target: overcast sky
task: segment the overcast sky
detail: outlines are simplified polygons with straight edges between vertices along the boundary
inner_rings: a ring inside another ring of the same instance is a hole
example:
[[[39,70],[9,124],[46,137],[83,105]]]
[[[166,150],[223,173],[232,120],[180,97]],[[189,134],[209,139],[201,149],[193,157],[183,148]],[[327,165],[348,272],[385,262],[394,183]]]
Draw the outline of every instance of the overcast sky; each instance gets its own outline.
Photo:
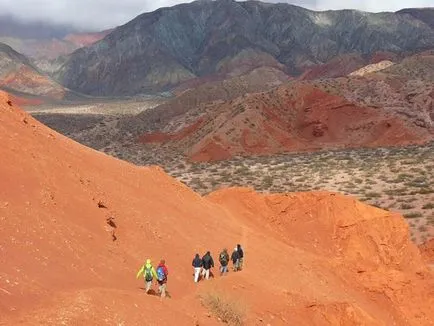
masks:
[[[78,27],[86,29],[101,29],[110,28],[125,23],[143,12],[152,11],[160,7],[167,6],[171,6],[183,2],[190,2],[179,0],[0,0],[1,14],[11,14],[22,19],[29,20],[46,20],[57,23],[72,24]],[[287,2],[303,6],[310,9],[320,10],[333,9],[355,9],[378,12],[379,11],[395,11],[403,8],[414,7],[434,7],[434,0],[283,0],[279,1],[275,0],[266,0],[269,2]]]

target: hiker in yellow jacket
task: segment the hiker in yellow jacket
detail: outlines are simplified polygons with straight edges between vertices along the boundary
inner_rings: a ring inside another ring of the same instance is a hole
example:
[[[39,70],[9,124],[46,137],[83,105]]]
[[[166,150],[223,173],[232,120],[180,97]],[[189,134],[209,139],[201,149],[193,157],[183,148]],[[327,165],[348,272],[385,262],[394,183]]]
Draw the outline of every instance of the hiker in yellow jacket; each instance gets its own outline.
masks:
[[[138,272],[136,276],[137,280],[143,273],[146,286],[145,291],[146,289],[146,293],[150,293],[148,292],[150,291],[152,286],[152,282],[154,278],[157,279],[157,275],[155,270],[151,263],[151,259],[147,259],[146,262],[141,268]]]

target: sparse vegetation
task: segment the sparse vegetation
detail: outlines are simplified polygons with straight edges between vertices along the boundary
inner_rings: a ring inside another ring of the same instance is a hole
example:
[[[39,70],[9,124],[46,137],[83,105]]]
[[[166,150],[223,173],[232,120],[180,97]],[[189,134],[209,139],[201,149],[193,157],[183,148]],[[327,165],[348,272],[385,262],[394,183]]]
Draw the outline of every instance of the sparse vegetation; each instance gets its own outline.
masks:
[[[422,214],[418,212],[413,212],[405,214],[404,213],[404,217],[407,218],[417,218],[422,217]]]
[[[434,203],[429,203],[424,205],[423,204],[422,209],[434,209]]]
[[[215,292],[211,292],[206,294],[202,296],[202,304],[206,307],[221,321],[232,326],[240,326],[244,324],[246,313],[246,309],[237,301],[229,298],[227,295]]]

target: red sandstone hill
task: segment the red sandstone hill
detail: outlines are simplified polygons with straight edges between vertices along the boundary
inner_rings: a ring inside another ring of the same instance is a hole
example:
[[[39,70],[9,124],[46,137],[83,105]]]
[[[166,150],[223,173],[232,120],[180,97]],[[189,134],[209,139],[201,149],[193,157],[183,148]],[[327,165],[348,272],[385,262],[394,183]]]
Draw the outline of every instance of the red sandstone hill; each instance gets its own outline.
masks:
[[[295,82],[265,93],[247,95],[217,106],[211,106],[197,118],[197,121],[181,129],[164,134],[158,133],[149,133],[141,136],[140,141],[144,143],[162,142],[167,146],[172,146],[183,150],[191,159],[202,161],[227,159],[235,155],[249,155],[256,154],[265,155],[290,151],[299,151],[349,147],[384,146],[400,144],[420,143],[433,138],[428,129],[416,126],[410,118],[348,101],[344,97],[332,94],[308,83]]]
[[[0,265],[0,325],[134,325],[146,323],[150,325],[217,325],[218,321],[201,305],[200,297],[211,293],[222,293],[247,308],[245,325],[434,325],[434,275],[424,263],[416,246],[408,238],[408,227],[401,216],[365,205],[352,198],[326,192],[273,195],[261,195],[247,189],[225,189],[203,198],[168,176],[158,167],[137,167],[84,147],[42,125],[13,105],[8,104],[8,98],[3,92],[0,96]],[[210,249],[215,256],[220,248],[242,242],[246,251],[245,271],[195,285],[192,281],[191,259],[194,253]],[[164,257],[170,269],[169,286],[172,298],[161,302],[155,297],[145,295],[140,288],[143,280],[135,281],[136,270],[148,256],[155,260]]]

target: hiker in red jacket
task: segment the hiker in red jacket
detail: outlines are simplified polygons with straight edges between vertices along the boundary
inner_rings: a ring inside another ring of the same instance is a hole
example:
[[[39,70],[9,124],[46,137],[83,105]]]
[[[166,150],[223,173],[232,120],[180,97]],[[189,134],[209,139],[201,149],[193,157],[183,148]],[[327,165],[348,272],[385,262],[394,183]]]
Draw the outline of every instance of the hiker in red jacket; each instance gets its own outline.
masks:
[[[166,260],[162,259],[159,264],[156,271],[157,277],[157,281],[159,285],[159,292],[162,298],[166,297],[167,280],[168,272],[167,266],[165,265],[165,261]]]

